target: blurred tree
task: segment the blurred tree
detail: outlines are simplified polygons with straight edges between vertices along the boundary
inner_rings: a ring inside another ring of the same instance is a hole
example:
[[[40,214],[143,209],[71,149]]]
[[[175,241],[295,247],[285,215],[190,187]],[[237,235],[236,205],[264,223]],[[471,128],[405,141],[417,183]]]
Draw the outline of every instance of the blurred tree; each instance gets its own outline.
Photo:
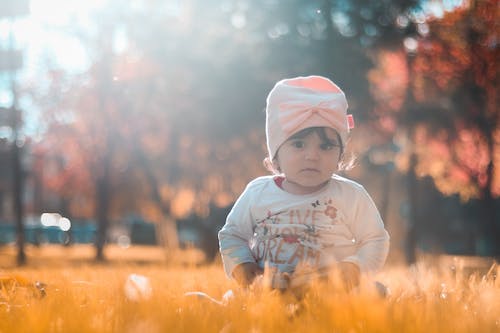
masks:
[[[496,1],[474,1],[450,12],[443,12],[443,17],[422,16],[417,27],[418,34],[403,41],[406,53],[401,50],[386,50],[378,53],[378,69],[371,72],[369,77],[373,85],[373,90],[381,120],[379,126],[389,136],[404,137],[409,141],[399,140],[404,147],[400,165],[409,175],[409,187],[413,188],[417,177],[429,175],[433,178],[437,187],[445,194],[459,193],[464,200],[479,198],[483,204],[481,223],[483,246],[480,241],[476,252],[483,254],[499,254],[497,239],[499,234],[498,219],[495,215],[494,197],[500,195],[500,185],[497,168],[498,154],[499,111],[497,98],[498,88],[498,44],[495,40],[498,36],[498,7]],[[414,246],[416,242],[414,233],[417,222],[413,217],[417,216],[415,204],[411,205],[409,240]],[[418,202],[417,193],[410,191],[409,201]],[[414,250],[409,250],[409,261],[415,261]],[[385,80],[390,75],[394,80]]]
[[[498,139],[500,131],[500,110],[497,97],[499,92],[498,35],[500,28],[498,20],[500,9],[496,0],[477,0],[462,9],[449,14],[442,19],[431,23],[429,36],[423,39],[414,63],[415,69],[415,95],[417,100],[427,99],[437,101],[445,105],[448,121],[436,130],[427,130],[416,138],[418,146],[427,145],[428,149],[418,166],[422,173],[432,175],[439,189],[446,193],[459,193],[464,199],[479,198],[483,204],[481,224],[483,242],[477,250],[481,254],[489,254],[500,255],[500,247],[497,241],[500,231],[499,218],[495,216],[494,197],[500,196],[500,173],[498,169],[500,146]]]

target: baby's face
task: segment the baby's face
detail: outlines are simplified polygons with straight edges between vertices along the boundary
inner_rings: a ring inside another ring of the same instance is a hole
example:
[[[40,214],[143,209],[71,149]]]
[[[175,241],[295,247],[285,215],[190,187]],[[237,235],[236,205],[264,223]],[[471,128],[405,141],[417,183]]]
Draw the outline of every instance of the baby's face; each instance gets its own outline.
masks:
[[[285,176],[286,180],[282,187],[287,191],[296,194],[305,194],[314,192],[320,189],[331,177],[334,172],[336,172],[340,156],[341,144],[338,140],[338,135],[332,128],[326,128],[325,133],[327,138],[321,138],[316,130],[301,138],[290,138],[279,148],[276,160],[277,165]]]

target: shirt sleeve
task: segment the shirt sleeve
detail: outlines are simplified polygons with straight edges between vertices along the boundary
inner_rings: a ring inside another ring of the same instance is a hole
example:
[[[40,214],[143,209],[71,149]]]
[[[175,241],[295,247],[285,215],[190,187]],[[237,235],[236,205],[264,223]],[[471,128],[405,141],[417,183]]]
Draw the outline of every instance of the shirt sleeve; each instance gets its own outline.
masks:
[[[232,273],[235,267],[240,264],[250,262],[256,262],[251,252],[249,245],[249,241],[253,235],[254,230],[250,209],[253,196],[250,183],[238,199],[229,213],[225,224],[218,234],[219,241],[219,245],[225,272],[228,277],[232,279]]]
[[[382,219],[372,199],[362,186],[361,191],[358,196],[354,206],[353,217],[350,228],[354,235],[355,239],[359,246],[358,251],[353,255],[345,258],[341,261],[350,262],[357,264],[362,272],[374,272],[380,270],[383,266],[387,257],[389,249],[389,242],[390,238],[388,233],[385,229]]]

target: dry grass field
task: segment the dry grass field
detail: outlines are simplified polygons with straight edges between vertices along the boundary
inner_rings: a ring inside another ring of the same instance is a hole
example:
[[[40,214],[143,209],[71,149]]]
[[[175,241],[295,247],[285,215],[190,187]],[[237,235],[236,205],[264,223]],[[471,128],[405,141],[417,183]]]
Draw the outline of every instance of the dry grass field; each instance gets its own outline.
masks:
[[[372,281],[364,281],[358,290],[347,294],[334,280],[331,284],[316,283],[299,299],[290,294],[267,290],[239,291],[234,284],[226,279],[219,264],[199,265],[199,254],[193,250],[171,256],[168,263],[162,250],[155,248],[108,248],[106,253],[109,259],[107,264],[92,263],[93,248],[80,246],[71,248],[49,247],[28,249],[29,265],[18,269],[14,264],[14,248],[0,246],[0,332],[207,332],[496,332],[500,332],[500,285],[497,267],[480,263],[475,265],[463,258],[427,259],[412,268],[389,266],[375,278],[388,286],[391,293],[384,298],[378,293]],[[231,288],[235,296],[222,306],[196,296],[186,296],[185,292],[200,291],[219,299]]]

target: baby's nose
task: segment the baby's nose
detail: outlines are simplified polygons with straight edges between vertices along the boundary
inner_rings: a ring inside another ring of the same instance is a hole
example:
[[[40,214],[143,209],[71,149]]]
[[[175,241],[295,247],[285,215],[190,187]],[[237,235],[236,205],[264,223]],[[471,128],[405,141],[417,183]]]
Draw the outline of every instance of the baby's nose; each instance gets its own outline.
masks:
[[[309,160],[315,160],[319,158],[319,149],[310,147],[312,148],[307,149],[305,153],[306,153],[305,158]]]

